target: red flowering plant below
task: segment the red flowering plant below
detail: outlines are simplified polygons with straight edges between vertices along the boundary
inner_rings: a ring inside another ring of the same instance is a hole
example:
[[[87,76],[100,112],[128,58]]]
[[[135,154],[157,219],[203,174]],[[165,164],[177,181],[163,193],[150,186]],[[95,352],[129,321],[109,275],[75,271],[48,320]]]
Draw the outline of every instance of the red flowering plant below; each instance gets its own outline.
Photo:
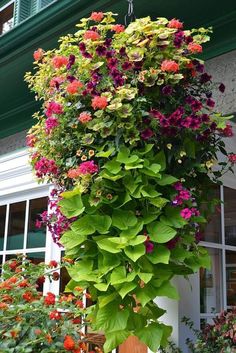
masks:
[[[88,338],[84,333],[84,329],[87,323],[82,320],[84,313],[81,288],[77,288],[75,295],[70,294],[57,296],[49,291],[45,296],[39,291],[39,286],[43,284],[46,278],[53,280],[58,280],[58,276],[59,264],[55,261],[51,261],[47,266],[43,263],[35,265],[25,258],[20,256],[15,259],[7,261],[2,267],[2,277],[0,283],[0,352],[5,353],[50,353],[54,352],[69,353],[79,353],[88,352]]]
[[[27,139],[31,152],[31,163],[39,180],[53,182],[56,186],[51,202],[52,213],[43,215],[39,223],[48,223],[55,241],[64,246],[68,257],[74,260],[74,264],[68,270],[72,279],[69,285],[70,291],[79,286],[89,289],[94,303],[90,317],[94,329],[105,332],[106,340],[104,351],[109,352],[131,335],[135,335],[155,352],[159,346],[165,345],[172,328],[164,325],[159,318],[165,313],[153,300],[161,295],[176,299],[179,295],[170,280],[176,275],[188,275],[209,264],[207,250],[198,245],[209,211],[215,203],[210,192],[212,186],[235,161],[233,154],[217,165],[217,154],[220,150],[226,155],[222,136],[232,136],[232,129],[227,118],[215,111],[215,103],[212,97],[212,80],[205,70],[204,63],[195,56],[202,52],[202,44],[209,40],[209,30],[201,29],[185,30],[182,22],[176,19],[157,18],[154,22],[148,17],[136,20],[126,28],[120,24],[115,24],[114,14],[98,12],[82,19],[75,34],[61,37],[59,48],[45,52],[40,48],[34,54],[36,72],[26,74],[26,81],[42,102],[42,110],[34,115],[37,121],[29,132]],[[224,91],[224,84],[219,84],[220,93]]]

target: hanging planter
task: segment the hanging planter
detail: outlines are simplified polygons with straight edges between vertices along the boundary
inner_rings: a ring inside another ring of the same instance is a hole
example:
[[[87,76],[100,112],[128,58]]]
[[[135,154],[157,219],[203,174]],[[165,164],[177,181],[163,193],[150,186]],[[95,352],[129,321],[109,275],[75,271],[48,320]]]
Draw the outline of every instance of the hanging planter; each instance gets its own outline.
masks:
[[[153,22],[149,17],[136,20],[127,27],[115,23],[114,14],[99,12],[81,20],[78,32],[61,38],[59,49],[46,52],[40,49],[34,53],[36,73],[26,73],[26,80],[38,99],[42,100],[42,111],[34,114],[38,121],[28,134],[28,144],[31,148],[31,163],[39,180],[51,182],[57,185],[58,201],[53,201],[52,208],[55,213],[43,214],[41,222],[48,223],[55,240],[63,245],[72,263],[68,268],[71,280],[67,288],[73,292],[79,287],[89,290],[95,303],[90,312],[93,329],[104,331],[106,336],[104,351],[108,352],[119,345],[130,335],[135,335],[155,352],[160,345],[164,347],[171,332],[171,328],[158,321],[164,312],[153,300],[160,295],[178,300],[178,293],[171,283],[173,276],[191,274],[203,266],[209,266],[210,261],[206,250],[198,245],[208,212],[216,203],[210,195],[211,187],[227,168],[227,162],[222,162],[217,170],[212,168],[217,162],[217,151],[225,152],[221,136],[230,136],[232,131],[227,119],[214,111],[215,103],[211,96],[211,77],[205,71],[203,62],[193,56],[202,52],[202,43],[209,40],[209,30],[202,29],[184,30],[181,22],[175,19],[158,18]],[[224,85],[220,84],[219,89],[224,92]],[[234,154],[229,158],[233,164]]]

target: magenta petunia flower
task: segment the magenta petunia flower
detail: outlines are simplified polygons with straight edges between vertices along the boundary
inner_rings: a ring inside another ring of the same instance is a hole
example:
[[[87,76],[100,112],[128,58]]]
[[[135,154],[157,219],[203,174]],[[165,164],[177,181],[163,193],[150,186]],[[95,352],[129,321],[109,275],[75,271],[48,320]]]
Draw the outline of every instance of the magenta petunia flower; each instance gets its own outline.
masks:
[[[187,220],[191,218],[192,214],[192,213],[191,209],[187,208],[184,208],[180,213],[183,218]]]
[[[143,140],[147,140],[153,136],[154,134],[154,132],[149,128],[145,129],[145,130],[141,132],[141,137]]]

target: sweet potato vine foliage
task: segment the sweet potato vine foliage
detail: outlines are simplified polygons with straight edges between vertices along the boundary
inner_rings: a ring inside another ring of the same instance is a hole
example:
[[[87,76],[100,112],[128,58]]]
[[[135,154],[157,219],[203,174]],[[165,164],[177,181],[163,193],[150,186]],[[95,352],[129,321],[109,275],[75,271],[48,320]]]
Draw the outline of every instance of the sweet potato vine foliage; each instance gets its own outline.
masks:
[[[44,222],[49,225],[55,240],[66,248],[66,256],[74,260],[74,264],[68,269],[72,279],[67,288],[72,291],[75,286],[89,289],[95,303],[90,314],[94,329],[104,331],[106,336],[105,353],[117,346],[130,335],[136,335],[154,351],[165,345],[172,328],[158,321],[164,312],[154,301],[155,297],[162,296],[178,299],[178,293],[171,283],[173,276],[190,274],[209,263],[207,251],[198,245],[206,218],[206,212],[215,204],[208,192],[227,167],[227,162],[221,162],[218,169],[211,169],[217,161],[217,151],[225,152],[221,136],[231,136],[232,131],[227,119],[214,111],[214,102],[211,91],[211,77],[205,71],[203,62],[193,57],[202,51],[202,43],[208,41],[208,30],[202,29],[184,30],[181,21],[174,19],[157,18],[154,22],[149,17],[136,20],[127,27],[115,23],[113,13],[93,13],[90,18],[82,19],[75,34],[61,37],[59,49],[44,52],[41,48],[34,53],[36,72],[26,74],[26,81],[42,102],[42,110],[34,115],[37,121],[26,138],[31,149],[31,163],[39,180],[56,183],[58,189],[53,194],[51,215],[44,214],[39,224]],[[232,154],[229,160],[229,169],[233,161]],[[224,92],[224,85],[220,84],[219,90]],[[208,205],[200,211],[200,205]]]

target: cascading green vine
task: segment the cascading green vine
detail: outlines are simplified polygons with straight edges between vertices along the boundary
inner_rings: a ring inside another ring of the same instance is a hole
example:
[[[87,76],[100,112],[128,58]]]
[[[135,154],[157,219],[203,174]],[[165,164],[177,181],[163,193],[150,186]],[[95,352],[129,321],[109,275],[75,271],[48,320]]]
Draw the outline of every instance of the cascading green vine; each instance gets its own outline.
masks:
[[[52,201],[53,212],[43,214],[39,225],[44,222],[48,224],[55,240],[65,247],[67,257],[71,259],[68,269],[71,279],[66,289],[75,293],[88,288],[95,304],[89,308],[89,316],[93,330],[105,331],[106,341],[103,351],[108,352],[119,345],[130,335],[135,335],[155,352],[159,346],[165,346],[172,329],[159,321],[164,312],[153,300],[160,295],[178,300],[178,294],[171,281],[175,275],[188,275],[209,264],[209,258],[206,250],[198,245],[208,213],[216,203],[210,192],[212,186],[227,168],[228,160],[221,162],[218,169],[214,169],[218,150],[226,154],[221,136],[232,136],[232,131],[227,119],[214,111],[214,102],[211,91],[211,78],[205,71],[203,62],[193,56],[203,50],[201,44],[209,40],[207,29],[184,30],[181,22],[175,19],[157,18],[154,22],[149,18],[138,19],[127,27],[115,23],[113,13],[98,12],[80,21],[78,33],[60,38],[60,48],[46,52],[40,49],[34,53],[36,73],[26,73],[26,81],[42,102],[42,111],[34,115],[38,121],[29,132],[27,140],[31,150],[31,162],[38,178],[43,181],[54,182],[57,186],[57,200]],[[235,155],[231,154],[228,159],[233,164]],[[220,83],[219,90],[224,92],[224,85]]]

